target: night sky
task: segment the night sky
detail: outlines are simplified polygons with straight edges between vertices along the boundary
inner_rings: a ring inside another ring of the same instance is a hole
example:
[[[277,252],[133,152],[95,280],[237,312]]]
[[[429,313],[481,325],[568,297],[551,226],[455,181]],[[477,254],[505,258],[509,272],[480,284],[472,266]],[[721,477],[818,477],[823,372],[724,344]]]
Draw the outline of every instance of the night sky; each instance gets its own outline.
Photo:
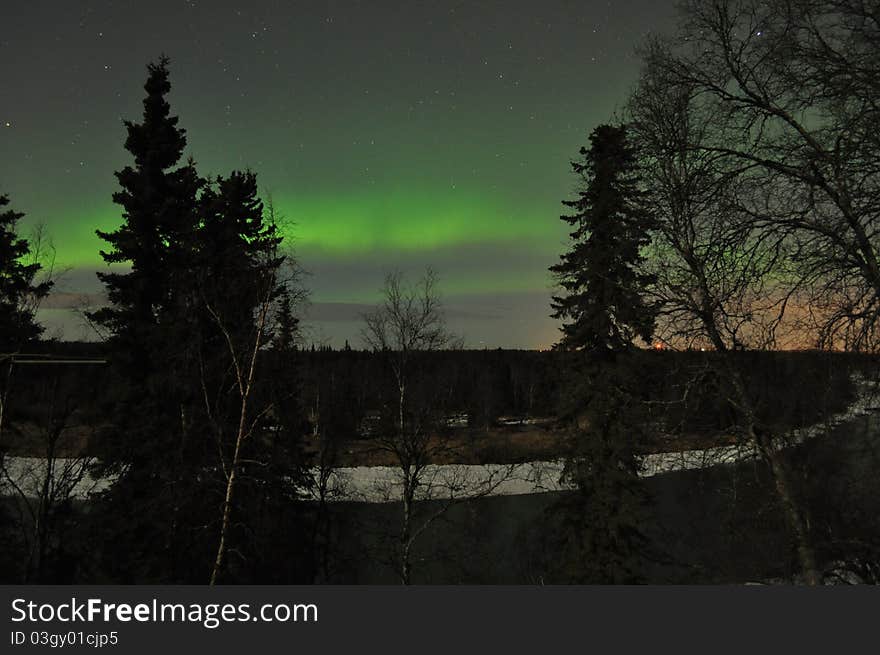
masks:
[[[188,132],[188,150],[204,177],[250,166],[289,223],[286,232],[309,275],[305,284],[312,292],[308,323],[310,340],[358,344],[358,313],[377,298],[385,270],[419,271],[429,264],[438,271],[451,325],[474,347],[546,347],[557,339],[556,324],[548,317],[551,282],[547,269],[565,248],[566,229],[558,217],[576,184],[568,165],[595,125],[612,120],[636,80],[639,65],[633,49],[649,31],[669,31],[673,21],[673,2],[474,2],[470,3],[374,2],[44,2],[3,2],[0,20],[0,190],[10,195],[13,208],[27,213],[23,228],[44,222],[56,246],[58,264],[70,269],[42,314],[51,331],[73,340],[89,334],[67,307],[77,295],[101,291],[93,272],[102,266],[95,228],[109,230],[121,224],[120,210],[110,199],[117,186],[113,172],[129,162],[122,118],[140,120],[147,62],[164,53],[171,57],[172,109]]]

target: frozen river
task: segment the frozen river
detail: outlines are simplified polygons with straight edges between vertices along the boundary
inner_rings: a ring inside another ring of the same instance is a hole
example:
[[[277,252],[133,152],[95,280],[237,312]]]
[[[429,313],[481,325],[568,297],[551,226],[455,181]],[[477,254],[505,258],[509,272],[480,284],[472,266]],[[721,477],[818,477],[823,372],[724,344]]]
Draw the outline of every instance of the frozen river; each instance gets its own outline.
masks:
[[[519,464],[451,465],[430,465],[423,471],[417,495],[420,499],[460,498],[477,496],[530,494],[564,490],[570,488],[560,480],[564,462],[559,461],[536,461]],[[332,501],[391,502],[400,500],[402,486],[400,470],[394,467],[376,466],[372,467],[345,467],[334,470],[328,481],[326,499]],[[703,449],[650,454],[642,458],[640,475],[647,477],[669,472],[729,464],[757,457],[755,450],[742,444]],[[34,497],[47,481],[45,459],[29,457],[6,457],[2,483],[5,494],[20,493]],[[824,423],[793,432],[779,447],[792,445],[829,432],[836,426],[878,410],[878,402],[866,384],[859,382],[860,395],[846,410],[829,418]],[[58,497],[66,495],[65,478],[76,472],[81,462],[71,459],[57,459],[49,487]],[[109,486],[111,479],[96,479],[86,472],[69,490],[74,497],[82,499]],[[313,475],[318,478],[318,471],[314,470]]]

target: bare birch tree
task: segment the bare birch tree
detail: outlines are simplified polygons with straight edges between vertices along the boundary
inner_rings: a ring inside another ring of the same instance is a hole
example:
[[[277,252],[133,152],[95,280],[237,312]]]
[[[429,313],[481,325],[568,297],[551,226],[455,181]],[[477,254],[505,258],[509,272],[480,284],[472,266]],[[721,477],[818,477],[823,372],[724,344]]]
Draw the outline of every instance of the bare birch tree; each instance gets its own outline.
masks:
[[[248,467],[263,470],[283,463],[271,461],[261,437],[279,429],[277,417],[280,408],[275,405],[272,395],[265,392],[266,351],[280,333],[285,332],[283,340],[290,341],[295,326],[291,324],[290,307],[304,300],[305,292],[299,285],[300,271],[292,257],[280,251],[281,238],[276,237],[276,216],[270,200],[268,207],[268,229],[259,235],[260,243],[244,269],[249,277],[238,281],[248,302],[230,304],[224,296],[230,290],[217,287],[214,280],[204,280],[201,286],[201,303],[220,336],[226,365],[210,371],[209,359],[217,354],[205,352],[206,344],[199,344],[199,380],[205,413],[215,437],[223,490],[217,545],[209,582],[212,586],[218,582],[228,559],[238,490]],[[296,485],[303,482],[294,471],[290,471],[289,479],[280,480],[282,485]],[[255,205],[255,210],[262,214],[262,205]],[[239,522],[245,523],[248,517],[240,517]]]
[[[392,455],[398,465],[402,480],[402,513],[399,540],[399,575],[403,585],[411,582],[411,554],[414,541],[413,513],[417,490],[423,482],[423,475],[433,456],[442,445],[431,440],[433,430],[436,426],[435,407],[416,404],[414,387],[420,383],[416,367],[424,353],[444,349],[452,343],[453,337],[446,329],[435,273],[429,269],[415,285],[408,286],[400,271],[387,274],[382,292],[384,301],[373,311],[364,316],[363,338],[367,345],[385,358],[396,388],[394,419],[383,427],[383,433],[376,437],[378,447]]]
[[[364,316],[363,341],[384,358],[394,387],[394,398],[374,440],[378,449],[392,456],[399,474],[399,493],[390,488],[386,490],[388,499],[400,497],[402,509],[393,565],[402,584],[412,583],[413,547],[425,531],[454,505],[476,497],[488,495],[512,474],[513,465],[486,469],[485,475],[473,477],[467,467],[437,466],[438,462],[447,461],[454,456],[450,444],[443,438],[441,427],[446,409],[435,390],[435,353],[460,346],[460,342],[446,327],[436,272],[429,269],[414,283],[408,283],[401,272],[388,273],[382,292],[383,300],[374,310]],[[416,504],[421,501],[436,501],[432,509],[425,515],[416,513]]]
[[[820,584],[821,578],[805,508],[798,498],[788,466],[780,451],[780,438],[759,417],[735,351],[775,348],[777,330],[784,318],[791,289],[785,287],[786,234],[764,229],[747,207],[753,194],[762,192],[750,177],[754,164],[744,159],[730,159],[705,144],[713,137],[717,116],[714,109],[698,106],[699,93],[695,86],[669,85],[655,67],[649,51],[647,68],[628,107],[642,152],[658,218],[654,256],[650,258],[656,281],[652,291],[659,305],[658,333],[671,346],[702,347],[715,351],[712,373],[720,378],[723,397],[736,414],[741,444],[755,449],[767,463],[774,481],[777,497],[795,542],[800,565],[809,584]]]
[[[880,19],[876,4],[856,0],[688,0],[682,4],[682,23],[676,44],[651,52],[652,66],[665,85],[686,91],[713,115],[713,129],[695,148],[731,160],[733,166],[752,167],[774,191],[774,211],[763,216],[765,229],[785,232],[793,242],[792,260],[798,263],[802,288],[809,290],[810,314],[819,330],[819,345],[867,351],[877,346],[880,311],[880,145],[876,126],[880,113]]]
[[[62,392],[58,377],[46,381],[46,397],[39,415],[32,416],[17,434],[23,443],[31,443],[40,449],[0,462],[2,480],[14,493],[20,513],[17,522],[22,532],[26,551],[22,566],[22,583],[39,583],[53,580],[50,570],[53,551],[63,545],[65,516],[73,510],[72,505],[76,500],[84,499],[98,483],[88,474],[94,458],[83,452],[76,433],[84,427],[76,422],[76,405],[71,394]]]

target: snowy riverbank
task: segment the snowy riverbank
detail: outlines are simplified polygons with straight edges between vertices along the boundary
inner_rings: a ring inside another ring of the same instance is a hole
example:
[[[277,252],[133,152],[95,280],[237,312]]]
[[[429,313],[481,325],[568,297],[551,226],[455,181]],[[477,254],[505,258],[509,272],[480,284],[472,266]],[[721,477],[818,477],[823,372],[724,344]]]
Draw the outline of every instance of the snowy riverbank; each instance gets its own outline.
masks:
[[[570,487],[561,482],[563,460],[526,462],[521,464],[449,465],[429,465],[422,474],[422,484],[416,492],[419,499],[461,498],[478,496],[531,494],[564,490]],[[400,499],[402,487],[400,470],[394,467],[376,466],[372,467],[345,467],[334,470],[329,477],[325,499],[329,501],[392,502]],[[649,454],[642,459],[641,476],[648,477],[669,472],[729,464],[757,457],[754,448],[747,445],[731,445],[705,449]],[[858,397],[846,410],[832,416],[822,423],[795,431],[779,441],[779,447],[787,447],[830,432],[834,428],[857,418],[880,410],[880,401],[871,385],[863,379],[857,379]],[[45,485],[47,468],[45,459],[29,457],[6,457],[2,483],[6,495],[21,493],[33,498]],[[57,499],[66,495],[69,487],[72,496],[81,499],[108,488],[111,479],[95,479],[86,471],[80,479],[77,470],[78,460],[60,459],[55,462],[48,489]],[[313,475],[318,479],[318,471],[314,470]],[[68,483],[72,476],[79,479]]]

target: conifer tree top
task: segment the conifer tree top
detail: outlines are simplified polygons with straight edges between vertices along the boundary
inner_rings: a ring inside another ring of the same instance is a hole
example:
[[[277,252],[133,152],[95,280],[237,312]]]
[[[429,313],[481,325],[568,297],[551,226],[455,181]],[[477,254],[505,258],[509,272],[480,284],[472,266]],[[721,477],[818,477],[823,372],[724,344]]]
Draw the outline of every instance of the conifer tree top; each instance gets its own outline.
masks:
[[[573,170],[583,183],[576,199],[562,202],[574,212],[560,218],[574,228],[570,235],[571,247],[550,270],[562,292],[552,298],[553,317],[564,320],[559,348],[597,352],[618,351],[630,348],[637,336],[648,342],[653,332],[654,312],[640,293],[652,279],[640,270],[642,259],[641,250],[648,242],[653,219],[640,185],[636,155],[628,140],[625,126],[601,125],[590,136],[591,148],[580,148],[581,160],[572,162]]]
[[[133,156],[134,162],[116,173],[120,188],[113,195],[113,201],[122,208],[122,222],[115,230],[108,232],[97,230],[97,235],[110,246],[100,253],[105,263],[130,263],[130,272],[102,271],[97,274],[106,289],[110,305],[91,314],[92,320],[109,331],[111,337],[126,334],[131,342],[144,341],[136,332],[149,323],[158,321],[165,310],[179,302],[172,292],[175,278],[184,274],[191,239],[199,220],[198,203],[199,193],[206,183],[199,176],[191,159],[179,166],[186,144],[185,130],[178,126],[178,118],[173,116],[166,97],[171,88],[167,58],[149,64],[141,121],[124,121],[127,132],[125,148]]]
[[[180,159],[186,145],[186,134],[183,128],[178,127],[178,117],[170,115],[170,106],[165,97],[171,90],[167,57],[163,56],[157,61],[148,64],[148,77],[144,87],[147,94],[143,101],[144,111],[142,123],[124,122],[129,134],[124,147],[135,156],[136,166],[163,170],[175,165]]]

